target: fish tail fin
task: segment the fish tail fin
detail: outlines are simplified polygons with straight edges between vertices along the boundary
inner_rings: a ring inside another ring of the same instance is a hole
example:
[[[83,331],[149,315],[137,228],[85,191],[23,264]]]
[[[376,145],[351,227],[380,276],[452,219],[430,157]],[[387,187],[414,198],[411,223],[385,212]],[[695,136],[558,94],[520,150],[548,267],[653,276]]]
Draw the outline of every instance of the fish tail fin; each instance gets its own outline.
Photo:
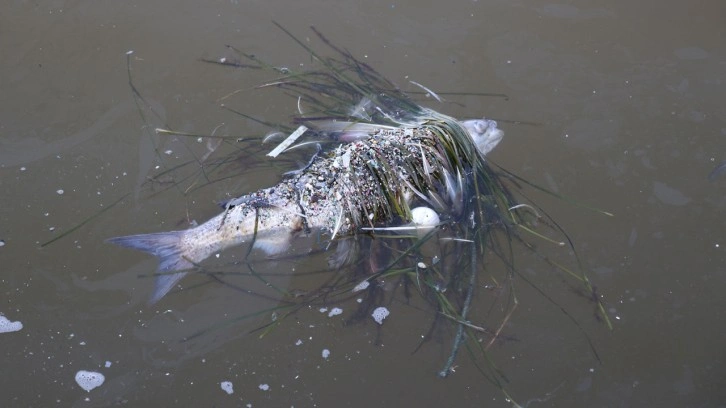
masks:
[[[188,270],[194,266],[189,260],[184,257],[184,249],[181,243],[181,238],[184,232],[181,231],[166,232],[136,235],[117,237],[108,239],[107,242],[125,247],[143,251],[158,257],[159,261],[159,272],[185,271],[177,273],[166,273],[158,275],[155,280],[154,291],[149,301],[150,304],[154,304],[169,292],[174,286],[178,282],[188,273],[184,270]]]

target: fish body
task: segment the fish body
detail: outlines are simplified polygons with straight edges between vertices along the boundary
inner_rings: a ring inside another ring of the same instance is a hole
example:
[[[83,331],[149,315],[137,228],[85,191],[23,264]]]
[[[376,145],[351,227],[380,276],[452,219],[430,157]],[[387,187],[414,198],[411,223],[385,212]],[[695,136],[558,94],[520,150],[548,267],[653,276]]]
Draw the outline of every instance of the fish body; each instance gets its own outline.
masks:
[[[445,191],[457,188],[448,169],[452,167],[440,144],[440,138],[431,126],[399,127],[337,123],[327,130],[356,134],[351,143],[343,143],[328,153],[317,155],[305,169],[293,173],[275,186],[242,196],[227,203],[223,212],[199,226],[185,230],[110,238],[108,242],[150,253],[159,258],[159,274],[150,303],[158,301],[197,264],[212,255],[227,248],[249,242],[270,255],[285,251],[294,237],[316,231],[333,238],[350,234],[358,228],[391,221],[404,215],[400,222],[412,221],[409,204],[413,195],[421,198],[447,196],[452,200],[455,194]],[[483,156],[501,140],[503,134],[494,121],[473,120],[455,123],[467,132]],[[359,137],[364,132],[368,137]]]

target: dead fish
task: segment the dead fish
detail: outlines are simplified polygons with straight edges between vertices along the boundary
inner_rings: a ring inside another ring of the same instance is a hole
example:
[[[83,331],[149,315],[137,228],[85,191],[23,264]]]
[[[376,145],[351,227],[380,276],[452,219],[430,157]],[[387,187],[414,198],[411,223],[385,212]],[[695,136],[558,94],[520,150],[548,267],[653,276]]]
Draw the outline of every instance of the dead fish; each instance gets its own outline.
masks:
[[[350,143],[343,143],[326,154],[317,153],[307,167],[291,174],[275,186],[242,196],[227,203],[223,212],[199,226],[185,230],[126,236],[111,238],[107,242],[149,253],[159,258],[159,272],[150,303],[158,302],[197,264],[212,255],[227,248],[249,242],[269,255],[278,254],[286,250],[294,237],[318,231],[328,235],[331,241],[336,237],[352,233],[358,228],[392,220],[401,216],[401,210],[410,217],[409,203],[412,197],[444,199],[435,194],[436,183],[447,186],[443,190],[462,188],[453,181],[452,174],[459,174],[444,157],[438,134],[442,132],[468,134],[483,157],[501,141],[503,134],[494,121],[478,119],[460,122],[428,122],[416,127],[398,127],[356,123],[335,122],[319,125],[328,132],[356,134]],[[462,196],[449,193],[442,196],[453,198]]]

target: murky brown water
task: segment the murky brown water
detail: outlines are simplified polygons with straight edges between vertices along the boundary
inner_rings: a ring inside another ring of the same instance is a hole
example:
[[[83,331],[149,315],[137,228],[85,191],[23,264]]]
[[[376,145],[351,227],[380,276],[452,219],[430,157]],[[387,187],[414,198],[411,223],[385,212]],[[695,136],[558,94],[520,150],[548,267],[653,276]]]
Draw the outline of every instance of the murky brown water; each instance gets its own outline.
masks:
[[[214,324],[276,306],[275,302],[211,284],[170,296],[152,308],[144,305],[152,283],[137,276],[154,270],[155,259],[102,243],[109,236],[184,228],[190,220],[204,221],[218,211],[214,201],[274,183],[279,173],[255,170],[254,163],[240,164],[249,176],[229,179],[186,195],[157,183],[158,195],[140,187],[157,164],[151,140],[157,142],[164,162],[172,165],[204,155],[206,147],[193,140],[149,137],[149,128],[168,126],[181,131],[207,134],[223,123],[219,131],[229,135],[258,135],[266,129],[219,108],[216,99],[236,89],[253,85],[266,76],[200,63],[199,57],[218,58],[228,43],[283,66],[310,62],[303,51],[268,21],[275,19],[304,38],[311,23],[401,85],[411,79],[437,90],[468,90],[507,93],[510,100],[467,97],[438,109],[459,117],[486,115],[499,119],[508,136],[490,158],[508,169],[566,195],[615,213],[613,219],[542,196],[537,199],[569,233],[599,293],[604,296],[616,325],[611,333],[594,319],[590,303],[574,297],[553,273],[551,291],[591,338],[603,364],[598,363],[582,333],[555,306],[525,288],[506,332],[517,339],[494,348],[492,356],[511,382],[507,386],[520,403],[532,406],[726,406],[724,291],[726,238],[723,233],[726,175],[710,183],[705,176],[726,156],[726,115],[723,110],[726,87],[726,6],[714,0],[690,3],[588,1],[577,4],[465,1],[419,6],[417,2],[141,2],[16,1],[4,5],[0,18],[0,216],[1,314],[24,325],[20,332],[1,334],[3,374],[0,383],[3,406],[105,406],[126,401],[130,406],[508,406],[499,390],[480,376],[462,351],[457,371],[445,381],[435,376],[449,352],[446,332],[411,354],[431,320],[425,312],[398,304],[381,330],[371,321],[346,327],[314,309],[301,311],[295,319],[261,339],[244,333],[269,319],[269,311],[183,342],[178,340]],[[259,95],[230,99],[230,107],[271,120],[283,120],[295,107],[288,98]],[[313,269],[326,259],[323,255],[301,260],[263,262],[263,272]],[[73,380],[78,370],[99,371],[107,378],[102,386],[86,394]],[[133,82],[156,113],[137,109],[127,78],[126,52],[131,50]],[[40,245],[127,195],[125,200],[66,237],[42,249]],[[273,283],[290,288],[312,286],[315,277],[281,276]],[[533,260],[528,272],[546,282],[549,271]],[[245,250],[223,252],[222,260],[240,259]],[[262,291],[258,281],[238,279],[237,284]],[[235,385],[229,396],[218,385],[227,379]],[[208,282],[201,278],[189,278],[185,287]],[[540,126],[508,123],[504,120],[532,121]],[[327,361],[320,356],[323,348],[332,351]]]

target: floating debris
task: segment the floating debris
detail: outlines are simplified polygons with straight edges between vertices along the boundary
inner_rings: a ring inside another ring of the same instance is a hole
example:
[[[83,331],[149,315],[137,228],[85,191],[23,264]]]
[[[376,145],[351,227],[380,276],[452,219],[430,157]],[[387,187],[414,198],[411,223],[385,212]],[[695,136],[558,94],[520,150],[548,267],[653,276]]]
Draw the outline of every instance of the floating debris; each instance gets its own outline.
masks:
[[[440,220],[438,215],[435,211],[430,208],[426,207],[417,207],[411,210],[412,218],[412,223],[417,226],[422,227],[433,227],[439,224]]]
[[[383,320],[387,318],[390,314],[389,310],[385,307],[378,307],[373,311],[372,316],[375,321],[379,324],[381,325],[383,324]]]
[[[6,333],[20,331],[23,327],[22,322],[18,321],[12,322],[4,316],[0,314],[0,333]]]
[[[331,353],[329,349],[323,349],[321,354],[324,359],[328,359],[329,358]]]
[[[88,392],[102,385],[105,381],[105,377],[103,374],[96,372],[81,370],[76,373],[75,378],[76,383],[83,389]]]
[[[369,287],[370,283],[368,280],[364,280],[354,287],[352,291],[355,292],[361,291],[366,289]]]
[[[63,189],[59,189],[55,192],[59,195],[63,195],[64,194],[64,190]]]
[[[261,390],[264,391],[268,391],[270,388],[269,384],[264,383],[266,384],[261,384],[257,387]]]
[[[340,308],[336,308],[338,307],[331,309],[332,310],[328,313],[328,317],[331,317],[342,314],[343,312],[344,311]]]
[[[227,393],[229,395],[233,394],[234,392],[233,387],[233,383],[229,381],[222,381],[220,384],[221,389]]]

